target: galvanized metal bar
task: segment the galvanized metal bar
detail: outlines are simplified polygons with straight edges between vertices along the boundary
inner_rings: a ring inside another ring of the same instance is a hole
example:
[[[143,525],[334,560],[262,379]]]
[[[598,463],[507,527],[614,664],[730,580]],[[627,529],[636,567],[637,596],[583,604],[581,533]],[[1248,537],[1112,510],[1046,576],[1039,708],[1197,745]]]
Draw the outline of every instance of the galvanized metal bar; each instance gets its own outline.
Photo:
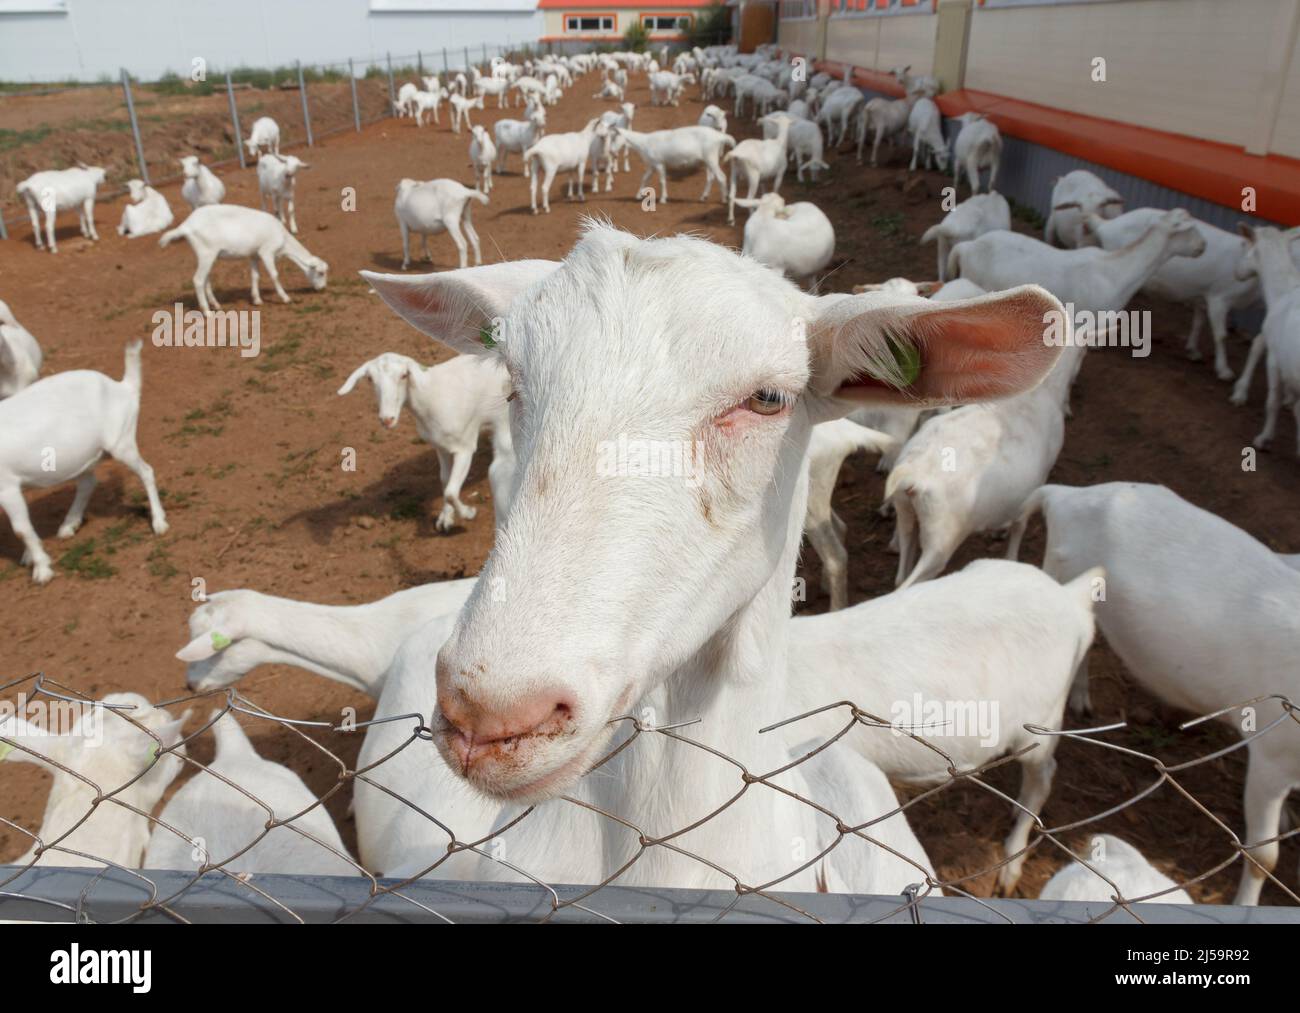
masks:
[[[234,96],[232,79],[229,70],[225,75],[229,106],[233,127],[236,147],[241,169],[247,167],[244,151],[244,146],[236,101]]]
[[[125,68],[121,68],[121,77],[128,113],[133,134],[141,178],[147,186],[150,182],[146,161],[132,94],[129,75]]]
[[[303,69],[301,62],[297,60],[298,80],[307,139],[309,147],[314,146],[314,142],[309,109],[309,105]]]
[[[355,73],[351,57],[348,62],[349,76],[354,117],[354,123],[356,131],[360,132],[362,127],[360,113],[357,87]]]

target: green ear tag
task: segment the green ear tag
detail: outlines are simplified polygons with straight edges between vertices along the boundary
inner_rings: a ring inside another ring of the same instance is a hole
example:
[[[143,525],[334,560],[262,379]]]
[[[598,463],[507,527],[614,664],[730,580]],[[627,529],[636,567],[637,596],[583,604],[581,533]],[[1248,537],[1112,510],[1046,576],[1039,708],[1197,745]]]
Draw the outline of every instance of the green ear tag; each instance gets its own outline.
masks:
[[[919,351],[914,345],[900,343],[890,339],[890,346],[896,364],[903,379],[903,387],[911,386],[919,376],[921,369],[921,359]]]
[[[214,652],[219,652],[231,646],[232,640],[216,630],[211,633],[211,642]]]
[[[492,329],[491,325],[485,324],[480,330],[479,335],[481,343],[487,348],[491,349],[496,347],[497,343],[492,334]]]
[[[0,761],[4,761],[5,757],[15,748],[13,746],[6,743],[0,743]]]

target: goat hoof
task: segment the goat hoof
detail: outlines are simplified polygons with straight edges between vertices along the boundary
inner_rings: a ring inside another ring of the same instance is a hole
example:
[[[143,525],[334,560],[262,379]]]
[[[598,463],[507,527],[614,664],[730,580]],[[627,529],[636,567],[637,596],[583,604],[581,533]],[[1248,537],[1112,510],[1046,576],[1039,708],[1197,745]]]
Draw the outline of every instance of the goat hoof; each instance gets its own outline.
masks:
[[[1225,368],[1221,370],[1216,370],[1217,377],[1222,381],[1229,381],[1234,379],[1235,373],[1229,368]]]
[[[1271,437],[1267,437],[1262,434],[1255,437],[1251,444],[1256,448],[1263,451],[1268,451],[1271,443]]]
[[[38,565],[33,569],[32,579],[35,584],[42,585],[49,583],[53,579],[54,573],[53,568],[47,563]]]
[[[1187,360],[1194,362],[1202,362],[1204,357],[1202,353],[1196,350],[1189,349],[1187,352]]]
[[[57,536],[61,539],[66,539],[74,537],[78,529],[78,525],[69,524],[65,524],[58,529]]]
[[[158,519],[152,523],[152,529],[155,534],[160,536],[166,534],[169,529],[168,523],[163,519]]]

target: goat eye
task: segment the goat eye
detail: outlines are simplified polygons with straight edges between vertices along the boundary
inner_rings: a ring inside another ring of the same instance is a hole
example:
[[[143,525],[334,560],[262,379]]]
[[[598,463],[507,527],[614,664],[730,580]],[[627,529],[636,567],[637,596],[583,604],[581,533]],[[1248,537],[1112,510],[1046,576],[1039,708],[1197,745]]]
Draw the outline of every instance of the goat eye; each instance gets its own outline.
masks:
[[[781,392],[769,389],[760,389],[750,396],[747,402],[748,409],[760,415],[774,415],[780,413],[787,405],[787,399]]]
[[[517,396],[517,391],[512,390],[509,394],[506,399],[507,403],[511,402],[515,400]]]

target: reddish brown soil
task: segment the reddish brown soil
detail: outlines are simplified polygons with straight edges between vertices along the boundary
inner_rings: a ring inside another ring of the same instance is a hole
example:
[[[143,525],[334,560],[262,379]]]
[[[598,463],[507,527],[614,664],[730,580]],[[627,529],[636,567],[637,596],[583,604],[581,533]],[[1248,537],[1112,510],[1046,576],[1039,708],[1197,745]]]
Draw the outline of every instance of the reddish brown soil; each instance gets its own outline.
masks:
[[[486,453],[478,455],[467,488],[468,501],[485,507],[474,521],[444,536],[434,531],[429,508],[439,491],[434,455],[417,437],[408,416],[394,433],[379,428],[368,390],[340,399],[333,393],[356,364],[383,351],[400,351],[430,363],[449,354],[389,313],[355,273],[361,268],[400,269],[400,245],[391,209],[394,186],[401,177],[469,179],[465,139],[439,129],[390,120],[318,143],[299,189],[300,239],[332,265],[329,288],[314,294],[292,265],[282,267],[293,304],[267,303],[262,318],[263,354],[251,360],[225,349],[146,349],[139,445],[159,476],[172,529],[153,538],[137,481],[116,463],[104,463],[84,528],[69,545],[53,538],[72,497],[72,486],[28,494],[34,521],[60,565],[52,585],[33,587],[8,524],[0,526],[0,682],[39,669],[93,697],[128,689],[161,701],[184,693],[184,667],[172,655],[184,642],[192,579],[201,576],[210,590],[241,587],[328,603],[368,602],[405,586],[476,573],[490,547],[492,527]],[[1300,472],[1285,425],[1276,453],[1261,455],[1257,472],[1242,471],[1242,451],[1259,426],[1261,393],[1246,410],[1229,408],[1227,386],[1180,354],[1188,313],[1165,305],[1139,303],[1155,313],[1155,351],[1143,361],[1118,349],[1091,353],[1075,390],[1073,420],[1053,480],[1077,485],[1118,479],[1159,482],[1243,527],[1277,550],[1300,550]],[[92,245],[64,218],[58,258],[34,251],[26,226],[0,248],[0,294],[45,346],[48,372],[89,367],[120,376],[123,343],[150,334],[153,311],[192,299],[190,250],[115,236],[119,201],[100,206],[101,242]],[[842,155],[818,185],[786,184],[787,199],[807,193],[838,223],[840,266],[829,289],[896,276],[933,277],[934,252],[916,241],[938,216],[939,176],[904,193],[900,168],[864,169]],[[615,193],[568,204],[557,185],[551,216],[532,217],[517,159],[475,217],[486,260],[563,256],[584,213],[599,213],[640,234],[693,231],[733,246],[741,239],[717,203],[698,204],[701,176],[669,182],[672,201],[647,214],[633,197],[640,170],[616,178]],[[992,866],[1011,821],[1011,807],[976,787],[954,785],[912,811],[913,823],[945,879]],[[1127,838],[1178,879],[1194,876],[1229,855],[1225,833],[1168,787],[1097,825]],[[1091,660],[1098,720],[1128,719],[1131,728],[1109,739],[1178,762],[1228,744],[1232,737],[1216,728],[1178,732],[1179,715],[1133,687],[1112,653],[1100,643]],[[1044,820],[1057,827],[1106,810],[1150,782],[1149,764],[1114,752],[1066,741]],[[896,559],[887,552],[889,526],[876,515],[883,485],[869,460],[847,461],[835,505],[849,525],[852,595],[857,601],[889,591]],[[251,674],[240,689],[275,714],[334,721],[346,705],[368,716],[370,700],[299,671],[275,668]],[[1237,752],[1179,775],[1180,783],[1227,826],[1240,831],[1244,754]],[[52,159],[114,157],[115,182],[133,175],[128,135],[107,131],[84,150],[57,132],[17,159],[29,169]],[[164,152],[220,150],[225,97],[160,102],[159,115],[179,115],[185,143]],[[296,768],[320,794],[335,782],[335,768],[295,746],[288,731],[264,724],[252,729],[259,751]],[[34,829],[40,822],[45,782],[30,766],[5,766],[4,815]],[[632,90],[641,130],[695,121],[700,105],[654,110],[640,82]],[[575,129],[601,108],[584,83],[551,115],[550,130]],[[15,117],[68,115],[70,96],[52,96],[0,105],[0,125]],[[218,295],[229,308],[248,308],[247,271],[227,262],[213,276]],[[1061,860],[1044,847],[1030,858],[1020,892],[1033,897]],[[244,95],[262,102],[295,140],[296,94]],[[1191,888],[1201,901],[1230,901],[1237,877],[1235,866]],[[225,176],[231,203],[256,204],[255,175],[234,170]],[[1277,874],[1294,890],[1300,845],[1287,841]],[[826,607],[812,553],[803,565],[814,612]],[[352,764],[360,739],[323,733],[318,738]],[[26,849],[26,837],[0,826],[0,862]],[[955,563],[1002,552],[1000,542],[975,537]],[[328,807],[350,845],[355,835],[343,792]],[[436,269],[455,267],[454,248],[444,236],[433,243]],[[1014,794],[1019,776],[1010,764],[989,776],[989,783]],[[348,445],[358,450],[356,473],[341,471],[339,454]],[[1022,558],[1041,558],[1042,531],[1034,530]],[[340,208],[343,187],[357,188],[357,211]],[[967,884],[973,893],[990,893],[991,875]],[[183,206],[175,185],[162,188],[177,213]],[[1264,900],[1285,903],[1285,894],[1270,885]],[[1232,360],[1242,363],[1245,344],[1233,341]]]

